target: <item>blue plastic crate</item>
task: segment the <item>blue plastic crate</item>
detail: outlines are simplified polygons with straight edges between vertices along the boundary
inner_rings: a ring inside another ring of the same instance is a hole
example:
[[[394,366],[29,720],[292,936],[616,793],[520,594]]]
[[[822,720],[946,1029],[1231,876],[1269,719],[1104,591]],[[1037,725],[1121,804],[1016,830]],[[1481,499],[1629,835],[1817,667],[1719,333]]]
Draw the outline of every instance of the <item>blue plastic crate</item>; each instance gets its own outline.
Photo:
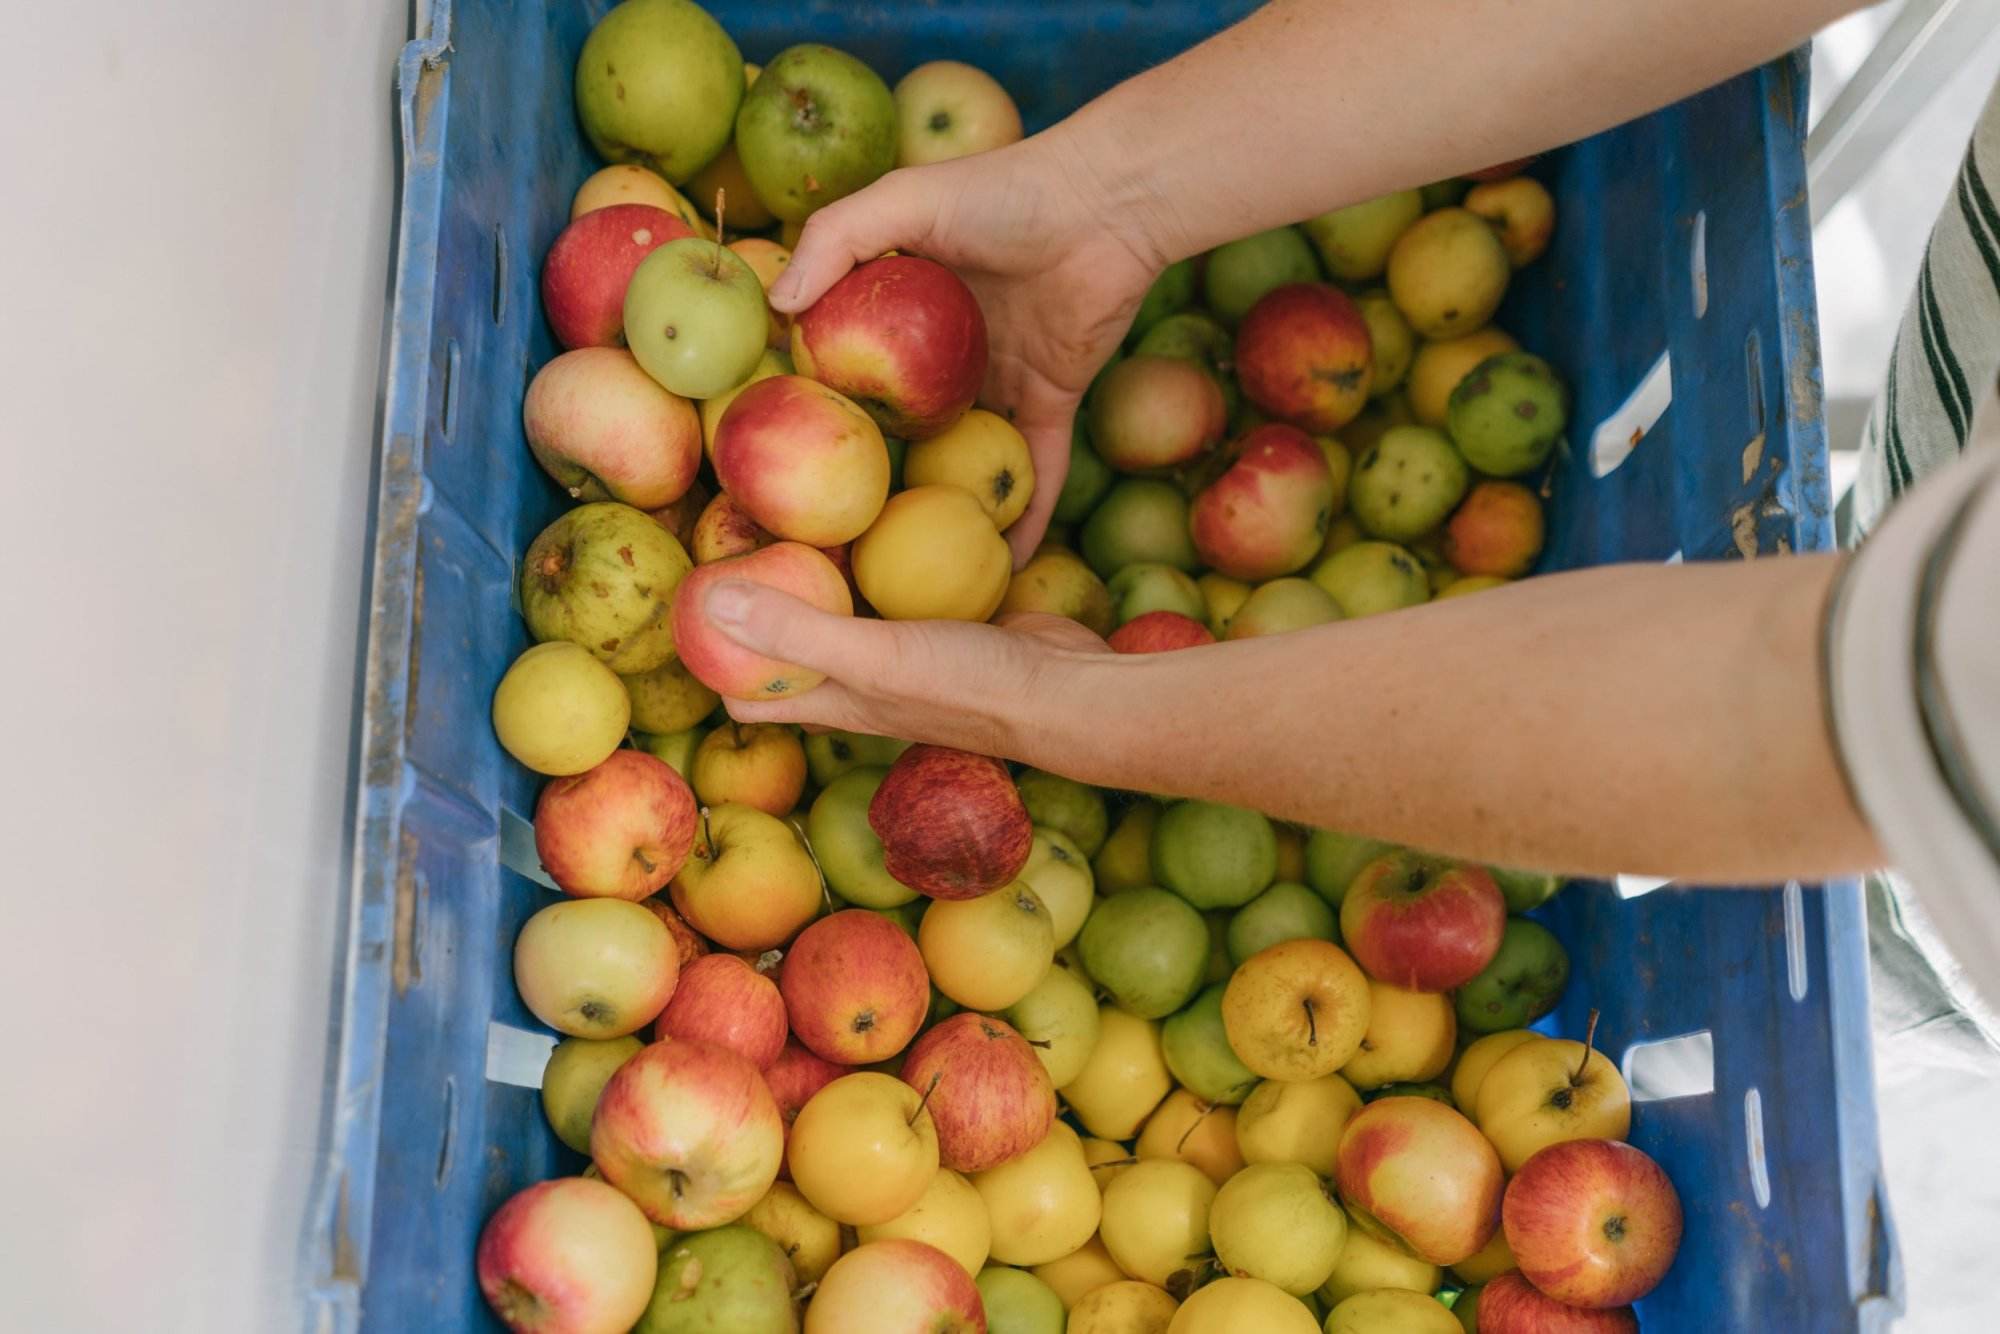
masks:
[[[487,721],[490,691],[526,640],[511,597],[517,555],[563,503],[524,448],[518,406],[531,372],[556,352],[536,303],[538,265],[592,159],[571,110],[571,72],[583,38],[607,4],[433,0],[426,31],[398,67],[404,159],[392,343],[374,530],[357,831],[325,1157],[304,1255],[315,1329],[490,1330],[472,1273],[473,1244],[483,1218],[517,1187],[582,1165],[547,1132],[534,1090],[508,1079],[533,1070],[537,1028],[510,985],[511,939],[549,891],[506,866],[538,783],[499,751]],[[1500,321],[1563,368],[1576,389],[1574,448],[1557,475],[1547,566],[1731,557],[1832,543],[1803,162],[1806,66],[1792,58],[1545,160],[1537,169],[1559,199],[1555,247],[1518,282]],[[1572,950],[1576,975],[1558,1022],[1573,1033],[1594,1005],[1606,1051],[1707,1032],[1713,1091],[1641,1104],[1632,1137],[1669,1167],[1689,1212],[1686,1241],[1670,1280],[1640,1308],[1648,1330],[1834,1331],[1882,1328],[1898,1306],[1899,1278],[1880,1180],[1867,1033],[1865,926],[1856,885],[1771,891],[1670,889],[1625,899],[1608,886],[1576,886],[1545,913]],[[1250,9],[1248,0],[910,0],[900,4],[729,0],[709,5],[754,60],[806,38],[845,46],[891,79],[926,58],[959,57],[989,68],[1016,94],[1031,130]],[[1626,407],[1650,372],[1675,401],[1614,470],[1590,431]]]

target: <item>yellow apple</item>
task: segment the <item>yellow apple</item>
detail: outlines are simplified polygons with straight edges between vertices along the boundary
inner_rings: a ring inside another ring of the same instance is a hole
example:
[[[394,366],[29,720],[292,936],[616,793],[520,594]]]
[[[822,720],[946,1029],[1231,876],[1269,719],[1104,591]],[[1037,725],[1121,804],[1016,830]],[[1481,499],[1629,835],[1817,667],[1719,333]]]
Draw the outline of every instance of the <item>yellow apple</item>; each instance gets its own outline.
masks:
[[[1024,996],[1002,1014],[1031,1044],[1054,1086],[1059,1088],[1073,1081],[1083,1070],[1097,1042],[1100,1025],[1098,1004],[1089,984],[1067,967],[1055,966]]]
[[[679,217],[701,234],[705,234],[699,217],[686,199],[675,187],[653,171],[635,164],[615,164],[601,169],[587,179],[572,198],[571,219],[602,208],[623,204],[643,204],[662,209]]]
[[[1137,1159],[1132,1149],[1112,1141],[1091,1137],[1081,1141],[1086,1160],[1090,1167],[1091,1173],[1101,1192],[1115,1177],[1131,1166]]]
[[[968,1009],[983,1011],[1005,1010],[1025,997],[1051,970],[1055,950],[1053,922],[1048,909],[1032,889],[1019,880],[973,899],[933,901],[925,911],[918,932],[918,944],[934,987]]]
[[[1148,1119],[1135,1147],[1139,1159],[1177,1159],[1200,1168],[1218,1187],[1246,1165],[1236,1140],[1237,1111],[1234,1107],[1209,1104],[1183,1088],[1173,1090]]]
[[[903,475],[906,488],[942,483],[959,486],[976,496],[998,530],[1004,531],[1025,511],[1035,486],[1035,474],[1026,439],[1006,418],[985,409],[973,408],[939,435],[908,445]]]
[[[756,237],[744,237],[727,243],[729,249],[741,257],[756,276],[767,293],[789,265],[793,254],[788,248],[768,239]],[[767,302],[768,320],[767,346],[772,350],[789,347],[793,316],[769,307]]]
[[[1347,1236],[1348,1220],[1329,1182],[1299,1163],[1271,1163],[1248,1167],[1222,1184],[1210,1213],[1210,1228],[1216,1256],[1231,1275],[1264,1279],[1301,1298],[1316,1291],[1330,1276]]]
[[[1268,1080],[1259,1084],[1239,1108],[1236,1125],[1238,1144],[1246,1163],[1300,1163],[1322,1176],[1330,1176],[1334,1170],[1339,1137],[1347,1121],[1363,1105],[1357,1092],[1337,1073],[1309,1081],[1291,1082]]]
[[[1196,581],[1205,606],[1205,623],[1217,639],[1225,639],[1230,621],[1254,590],[1249,584],[1211,571]]]
[[[1275,1286],[1256,1278],[1222,1278],[1195,1291],[1179,1308],[1167,1329],[1170,1334],[1320,1334],[1320,1325],[1309,1306]]]
[[[1061,949],[1076,938],[1095,901],[1094,878],[1088,861],[1070,837],[1053,829],[1036,827],[1030,857],[1017,878],[1028,885],[1048,908],[1054,932],[1054,948]]]
[[[1501,353],[1519,350],[1519,344],[1505,332],[1489,326],[1459,337],[1422,343],[1415,354],[1406,382],[1410,408],[1418,423],[1438,428],[1447,425],[1449,396],[1460,381],[1481,362]]]
[[[1020,612],[1043,612],[1072,619],[1100,637],[1109,634],[1114,627],[1114,610],[1111,597],[1102,579],[1078,555],[1066,549],[1044,546],[1019,570],[1012,575],[998,611],[1002,615]]]
[[[760,951],[783,945],[817,916],[825,900],[818,867],[792,827],[783,820],[744,804],[727,803],[704,811],[688,858],[671,883],[671,902],[688,924],[717,944],[729,950]]]
[[[793,1123],[786,1148],[786,1160],[794,1183],[812,1206],[834,1220],[856,1227],[889,1221],[916,1205],[938,1170],[938,1148],[934,1126],[917,1090],[888,1074],[861,1072],[836,1078],[808,1099]]]
[[[1321,1285],[1318,1295],[1330,1307],[1358,1293],[1387,1289],[1402,1289],[1428,1295],[1437,1289],[1443,1279],[1441,1269],[1377,1238],[1355,1225],[1350,1213],[1347,1238],[1330,1277]]]
[[[1173,1159],[1143,1159],[1116,1177],[1104,1190],[1100,1234],[1109,1253],[1127,1276],[1165,1287],[1171,1276],[1190,1267],[1209,1251],[1209,1211],[1218,1191],[1206,1174],[1191,1164]]]
[[[630,701],[630,726],[636,731],[655,734],[677,733],[693,728],[711,714],[719,700],[719,695],[695,678],[676,655],[650,672],[621,677]]]
[[[1110,1283],[1087,1292],[1071,1307],[1065,1334],[1165,1334],[1178,1307],[1174,1298],[1162,1288],[1140,1281],[1127,1279]]]
[[[1019,1157],[975,1175],[971,1182],[985,1204],[991,1227],[991,1256],[995,1262],[1017,1266],[1042,1266],[1081,1248],[1097,1230],[1101,1215],[1101,1199],[1077,1134],[1062,1121],[1055,1121],[1043,1142]]]
[[[1097,891],[1104,896],[1126,889],[1148,887],[1154,884],[1150,852],[1153,830],[1161,812],[1159,804],[1151,800],[1140,800],[1122,815],[1092,862]]]
[[[1507,1173],[1516,1172],[1536,1151],[1555,1143],[1583,1139],[1626,1139],[1631,1128],[1630,1092],[1615,1065],[1603,1054],[1572,1040],[1540,1038],[1518,1045],[1495,1062],[1478,1087],[1476,1120],[1480,1129],[1493,1144]]]
[[[885,620],[946,619],[985,621],[999,608],[1012,572],[1011,552],[976,495],[956,485],[915,486],[891,496],[869,528],[853,543],[852,566],[862,594]]]
[[[1437,591],[1434,600],[1461,597],[1503,586],[1514,581],[1500,576],[1476,575],[1456,578]]]
[[[1357,1052],[1368,1026],[1370,998],[1366,977],[1344,950],[1328,941],[1303,937],[1270,946],[1244,961],[1231,976],[1223,996],[1222,1011],[1228,1042],[1246,1067],[1263,1078],[1304,1081],[1337,1071]]]
[[[1496,1230],[1491,1240],[1475,1254],[1451,1265],[1451,1272],[1467,1285],[1482,1284],[1502,1274],[1518,1268],[1503,1229]]]
[[[1108,1005],[1100,1007],[1098,1038],[1080,1074],[1057,1090],[1091,1134],[1120,1141],[1131,1139],[1174,1085],[1165,1062],[1158,1025]]]
[[[625,1036],[651,1022],[670,999],[678,979],[678,949],[664,924],[649,910],[625,899],[569,899],[540,909],[523,927],[515,943],[513,967],[516,985],[527,1008],[545,1024],[568,1036],[603,1039]]]
[[[1408,990],[1370,979],[1369,1023],[1359,1051],[1339,1071],[1357,1089],[1374,1089],[1393,1082],[1420,1082],[1434,1079],[1447,1068],[1455,1051],[1456,1017],[1451,995]]]
[[[1459,1056],[1451,1077],[1450,1086],[1453,1099],[1460,1109],[1476,1116],[1478,1090],[1494,1064],[1503,1056],[1525,1042],[1536,1040],[1543,1036],[1528,1029],[1512,1029],[1485,1035],[1472,1042]]]
[[[806,756],[797,732],[787,725],[771,723],[744,724],[730,721],[710,732],[698,746],[690,766],[690,785],[702,805],[714,807],[733,802],[743,804],[776,817],[784,817],[797,806],[807,775]]]
[[[627,1036],[603,1040],[569,1037],[556,1044],[545,1065],[540,1092],[544,1111],[558,1138],[576,1152],[588,1154],[590,1122],[605,1084],[623,1063],[638,1052],[643,1045],[639,1037]]]
[[[1386,276],[1389,294],[1415,331],[1430,339],[1457,337],[1479,329],[1499,307],[1513,269],[1495,229],[1482,217],[1456,207],[1435,210],[1405,230],[1390,253]]]
[[[842,1252],[841,1225],[813,1207],[793,1183],[779,1180],[739,1221],[769,1237],[786,1253],[801,1284],[815,1283]]]
[[[905,1238],[924,1242],[948,1254],[975,1277],[986,1261],[991,1243],[991,1229],[984,1200],[963,1174],[940,1167],[915,1205],[886,1222],[857,1227],[857,1238],[861,1244],[892,1238]]]
[[[491,717],[499,742],[515,760],[539,774],[558,777],[579,774],[597,766],[622,743],[630,720],[631,701],[620,678],[582,646],[566,640],[553,640],[530,647],[508,668],[494,694]]]
[[[1088,1293],[1111,1283],[1128,1281],[1094,1232],[1084,1244],[1066,1255],[1033,1267],[1032,1272],[1056,1292],[1066,1309],[1072,1309]]]
[[[1546,187],[1532,177],[1517,176],[1506,179],[1475,184],[1462,202],[1467,210],[1487,220],[1496,230],[1510,263],[1517,269],[1531,262],[1546,250],[1555,224],[1555,208],[1553,199]]]
[[[1432,1296],[1394,1289],[1357,1294],[1342,1301],[1330,1312],[1324,1328],[1325,1334],[1461,1334],[1460,1323],[1450,1310]]]

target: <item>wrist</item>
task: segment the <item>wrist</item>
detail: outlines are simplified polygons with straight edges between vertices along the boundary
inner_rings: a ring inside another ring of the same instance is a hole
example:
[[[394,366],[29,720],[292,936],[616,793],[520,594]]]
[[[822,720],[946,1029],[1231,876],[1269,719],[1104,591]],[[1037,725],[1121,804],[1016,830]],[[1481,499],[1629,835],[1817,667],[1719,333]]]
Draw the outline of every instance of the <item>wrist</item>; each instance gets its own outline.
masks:
[[[1073,202],[1079,240],[1108,240],[1122,246],[1151,275],[1203,248],[1190,242],[1188,225],[1172,202],[1175,196],[1149,145],[1122,132],[1119,117],[1097,114],[1089,107],[1027,141],[1037,147],[1055,188]]]

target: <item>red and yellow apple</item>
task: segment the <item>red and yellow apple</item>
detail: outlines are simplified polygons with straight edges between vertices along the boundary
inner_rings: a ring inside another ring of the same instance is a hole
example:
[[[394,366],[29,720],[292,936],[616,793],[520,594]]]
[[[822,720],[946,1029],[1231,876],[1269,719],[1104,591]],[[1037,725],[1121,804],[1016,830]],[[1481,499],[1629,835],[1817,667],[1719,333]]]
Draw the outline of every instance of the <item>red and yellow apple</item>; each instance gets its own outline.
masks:
[[[823,673],[761,654],[738,643],[709,622],[704,603],[711,587],[726,580],[741,580],[768,586],[833,615],[853,615],[853,601],[849,586],[834,563],[820,551],[798,543],[784,542],[731,559],[698,566],[683,582],[676,595],[673,616],[676,650],[695,678],[728,698],[751,700],[798,696],[824,681]]]
[[[680,500],[693,484],[701,462],[700,420],[693,404],[655,383],[624,348],[590,346],[568,351],[545,364],[530,383],[523,405],[523,426],[533,456],[573,500],[616,500],[651,512]]]
[[[882,509],[889,492],[890,459],[880,428],[859,406],[835,390],[802,375],[777,375],[751,383],[737,394],[717,426],[713,461],[720,486],[762,527],[782,538],[821,547],[848,542],[865,532]]]
[[[1521,1273],[1509,1273],[1491,1280],[1482,1288],[1478,1299],[1477,1316],[1479,1334],[1638,1334],[1640,1326],[1632,1309],[1591,1310],[1569,1306],[1540,1292]]]
[[[839,1258],[825,1274],[806,1309],[803,1334],[985,1334],[987,1324],[980,1296],[972,1278],[957,1261],[931,1244],[900,1238],[863,1243]]]
[[[1163,652],[1215,643],[1215,637],[1204,624],[1181,613],[1167,610],[1157,610],[1144,613],[1121,625],[1109,635],[1106,642],[1117,652],[1131,654]]]
[[[791,827],[773,816],[738,803],[706,809],[689,857],[671,884],[671,897],[678,912],[700,933],[729,950],[760,951],[783,945],[818,914],[824,898],[818,870]]]
[[[1044,1139],[1057,1111],[1053,1086],[1036,1052],[1019,1033],[1001,1019],[965,1011],[927,1031],[910,1047],[902,1066],[902,1079],[928,1098],[927,1105],[936,1128],[941,1164],[957,1172],[981,1172],[1023,1154]]]
[[[1682,1236],[1683,1210],[1671,1180],[1650,1156],[1624,1142],[1598,1139],[1566,1141],[1541,1150],[1523,1164],[1507,1186],[1503,1201],[1503,1226],[1519,1272],[1545,1294],[1572,1306],[1598,1309],[1623,1306],[1639,1300],[1658,1286],[1673,1263]]]
[[[1449,862],[1399,850],[1375,859],[1355,875],[1341,904],[1341,934],[1355,958],[1372,978],[1415,990],[1442,992],[1462,985],[1478,975],[1498,951],[1506,923],[1506,902],[1490,873],[1483,867]]]
[[[793,1182],[814,1208],[841,1223],[856,1227],[887,1222],[915,1205],[939,1168],[937,1137],[921,1093],[890,1075],[862,1070],[836,1079],[814,1094],[795,1118],[784,1152]]]
[[[595,209],[576,218],[559,233],[546,256],[541,277],[542,304],[557,341],[565,348],[618,347],[624,343],[624,301],[633,273],[647,256],[668,241],[695,235],[689,224],[660,208],[634,203]]]
[[[1351,297],[1333,286],[1315,283],[1294,283],[1276,288],[1259,299],[1239,325],[1235,346],[1236,370],[1247,398],[1270,416],[1316,434],[1332,433],[1351,421],[1367,403],[1372,375],[1372,352],[1367,322]]]
[[[973,899],[1006,885],[1018,877],[1033,847],[1033,829],[1026,807],[1003,761],[943,746],[912,745],[895,760],[870,802],[867,822],[883,844],[884,866],[897,881],[932,899]]]
[[[640,751],[620,749],[586,773],[552,780],[537,801],[534,823],[536,851],[544,869],[566,893],[579,896],[641,900],[663,889],[684,863],[694,839],[698,808],[686,782],[666,763]]]
[[[678,971],[678,951],[666,928],[652,913],[632,902],[609,898],[567,900],[541,909],[527,921],[516,940],[513,959],[514,980],[525,1004],[543,1023],[567,1035],[603,1039],[633,1033],[655,1018],[674,992]]]
[[[859,264],[795,319],[792,335],[793,360],[799,371],[861,405],[887,433],[912,442],[942,433],[972,406],[985,381],[988,355],[986,321],[970,288],[944,265],[917,256],[897,254]]]
[[[1100,458],[1117,471],[1142,473],[1171,469],[1190,462],[1221,442],[1227,425],[1227,406],[1217,381],[1200,363],[1185,358],[1141,355],[1120,360],[1102,373],[1090,392],[1088,407],[1090,440]]]
[[[1333,510],[1334,481],[1322,447],[1302,431],[1278,422],[1257,427],[1229,448],[1235,456],[1229,468],[1195,496],[1190,507],[1190,533],[1203,563],[1227,576],[1255,583],[1292,573],[1309,563],[1320,551]]]
[[[1542,505],[1533,491],[1517,482],[1486,479],[1473,485],[1446,524],[1442,547],[1446,560],[1463,575],[1515,578],[1527,573],[1541,552],[1545,538],[1545,523]]]
[[[480,1289],[500,1322],[520,1334],[625,1334],[645,1311],[652,1295],[657,1257],[652,1231],[640,1210],[619,1191],[601,1181],[572,1176],[535,1183],[515,1195],[499,1208],[482,1228],[475,1261]]]
[[[1398,1096],[1371,1102],[1349,1119],[1341,1135],[1334,1178],[1355,1222],[1365,1230],[1391,1240],[1432,1265],[1451,1265],[1481,1250],[1498,1226],[1503,1176],[1499,1157],[1471,1121],[1449,1106],[1429,1098]]]
[[[826,916],[801,932],[785,956],[778,980],[794,1036],[818,1057],[845,1065],[865,1065],[885,1061],[903,1050],[920,1029],[930,1005],[930,985],[921,954],[909,934],[885,916],[863,909],[848,909]]]
[[[655,1023],[655,1037],[705,1041],[734,1050],[762,1071],[773,1064],[785,1046],[787,1029],[784,1003],[774,982],[733,954],[712,954],[701,957],[681,972],[675,993]]]
[[[723,491],[712,498],[695,519],[688,550],[697,567],[749,553],[770,545],[778,540],[775,535],[762,528],[734,498]]]

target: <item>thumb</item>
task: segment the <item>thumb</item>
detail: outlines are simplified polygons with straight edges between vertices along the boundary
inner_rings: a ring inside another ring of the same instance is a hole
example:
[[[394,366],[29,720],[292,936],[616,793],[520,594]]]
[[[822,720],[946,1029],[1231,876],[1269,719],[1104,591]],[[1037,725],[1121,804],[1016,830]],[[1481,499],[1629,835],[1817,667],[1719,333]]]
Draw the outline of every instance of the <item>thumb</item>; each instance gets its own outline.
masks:
[[[1022,432],[1028,443],[1035,474],[1034,489],[1026,509],[1004,535],[1012,550],[1016,569],[1024,566],[1033,555],[1047,532],[1069,468],[1071,444],[1070,416],[1064,415],[1059,423],[1041,423],[1030,426]]]
[[[880,637],[890,631],[884,623],[829,613],[775,589],[746,580],[726,578],[707,590],[702,609],[710,623],[738,645],[773,658],[809,668],[838,680],[874,675],[868,664],[880,664],[890,647]]]
[[[783,313],[798,313],[811,305],[856,264],[895,249],[921,249],[933,230],[937,215],[937,189],[927,168],[895,170],[862,190],[814,212],[807,221],[790,263],[768,294],[771,306]]]

